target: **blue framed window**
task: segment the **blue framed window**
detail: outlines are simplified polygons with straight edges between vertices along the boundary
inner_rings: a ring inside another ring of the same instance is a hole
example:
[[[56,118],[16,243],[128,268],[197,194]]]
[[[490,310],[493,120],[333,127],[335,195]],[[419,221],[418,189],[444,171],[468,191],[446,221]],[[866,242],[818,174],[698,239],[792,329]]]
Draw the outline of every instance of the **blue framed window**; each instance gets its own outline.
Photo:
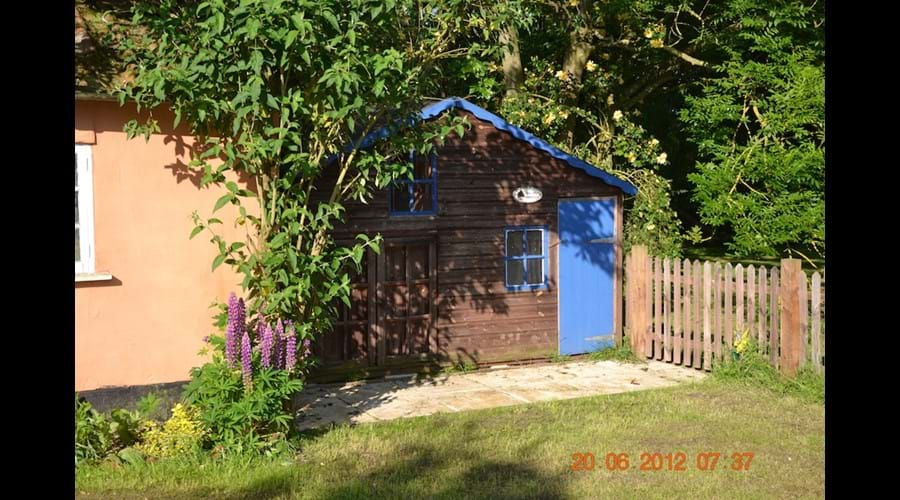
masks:
[[[549,269],[549,249],[548,236],[549,232],[547,226],[521,226],[504,228],[505,250],[505,284],[508,291],[546,289]]]
[[[410,155],[410,161],[413,166],[413,178],[404,177],[395,181],[389,186],[389,215],[433,215],[437,213],[437,155],[433,152],[428,155],[420,155],[413,151]]]

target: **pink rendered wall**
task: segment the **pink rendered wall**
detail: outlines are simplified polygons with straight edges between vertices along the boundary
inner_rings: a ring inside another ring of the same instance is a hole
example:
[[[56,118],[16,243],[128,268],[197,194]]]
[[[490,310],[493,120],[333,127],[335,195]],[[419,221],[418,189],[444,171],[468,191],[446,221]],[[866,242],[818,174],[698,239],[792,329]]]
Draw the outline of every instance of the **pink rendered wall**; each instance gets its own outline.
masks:
[[[210,304],[215,300],[224,301],[231,290],[240,294],[240,279],[226,264],[211,273],[211,264],[216,252],[206,233],[189,240],[193,226],[191,215],[197,209],[202,217],[210,217],[214,202],[223,193],[216,187],[198,188],[199,177],[185,166],[189,162],[188,151],[193,139],[183,130],[171,131],[171,114],[154,112],[163,129],[146,143],[142,136],[127,142],[122,126],[136,115],[133,108],[120,108],[117,103],[79,100],[76,104],[75,143],[92,145],[96,272],[112,273],[113,281],[75,282],[75,390],[87,390],[101,387],[148,384],[187,380],[190,368],[205,361],[198,353],[204,346],[203,337],[213,332]],[[242,237],[246,228],[235,229],[231,223],[236,212],[230,204],[215,214],[226,223],[218,227],[229,242]]]

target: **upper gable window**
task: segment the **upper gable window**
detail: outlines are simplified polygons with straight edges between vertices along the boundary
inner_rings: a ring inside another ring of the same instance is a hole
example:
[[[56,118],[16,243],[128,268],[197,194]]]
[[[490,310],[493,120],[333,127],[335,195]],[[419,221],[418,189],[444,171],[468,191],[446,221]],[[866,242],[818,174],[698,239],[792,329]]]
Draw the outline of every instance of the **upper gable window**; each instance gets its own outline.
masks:
[[[410,161],[414,166],[412,180],[405,176],[395,181],[389,188],[389,210],[391,215],[433,215],[437,213],[437,154],[421,155],[413,151],[410,155]]]

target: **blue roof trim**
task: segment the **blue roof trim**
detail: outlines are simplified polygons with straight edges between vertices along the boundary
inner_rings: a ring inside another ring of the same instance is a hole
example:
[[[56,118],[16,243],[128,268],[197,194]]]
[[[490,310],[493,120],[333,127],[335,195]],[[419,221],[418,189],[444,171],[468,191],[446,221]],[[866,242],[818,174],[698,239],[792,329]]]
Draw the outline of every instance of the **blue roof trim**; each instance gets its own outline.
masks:
[[[481,120],[489,122],[498,129],[508,132],[515,138],[529,144],[533,147],[561,160],[593,177],[601,179],[608,184],[619,188],[629,195],[634,195],[638,192],[635,186],[555,147],[545,141],[522,129],[509,123],[502,118],[464,99],[457,97],[451,97],[427,106],[420,111],[417,116],[406,120],[406,124],[413,124],[417,120],[428,120],[436,117],[450,109],[461,109],[469,112]],[[344,148],[344,152],[348,152],[354,149],[368,147],[378,140],[390,136],[390,127],[384,127],[367,135],[354,146],[350,145]],[[327,160],[329,164],[337,155]]]

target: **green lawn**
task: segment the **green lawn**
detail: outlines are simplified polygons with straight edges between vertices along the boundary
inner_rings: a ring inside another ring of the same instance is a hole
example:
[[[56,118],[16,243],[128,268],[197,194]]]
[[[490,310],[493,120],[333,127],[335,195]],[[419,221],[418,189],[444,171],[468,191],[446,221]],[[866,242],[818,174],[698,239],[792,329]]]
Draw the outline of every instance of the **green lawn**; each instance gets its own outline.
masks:
[[[709,380],[699,383],[664,389],[417,418],[334,429],[303,438],[298,458],[271,458],[242,463],[238,460],[185,460],[136,466],[96,466],[79,468],[75,477],[78,497],[137,498],[424,498],[820,498],[824,496],[824,406],[820,403],[777,394],[767,389]],[[686,453],[685,471],[599,470],[577,472],[570,470],[573,452],[593,452],[599,467],[608,452],[627,453],[632,466],[639,467],[641,452]],[[708,451],[722,453],[715,471],[697,470],[695,454]],[[730,468],[733,452],[754,452],[748,471],[734,471]]]

